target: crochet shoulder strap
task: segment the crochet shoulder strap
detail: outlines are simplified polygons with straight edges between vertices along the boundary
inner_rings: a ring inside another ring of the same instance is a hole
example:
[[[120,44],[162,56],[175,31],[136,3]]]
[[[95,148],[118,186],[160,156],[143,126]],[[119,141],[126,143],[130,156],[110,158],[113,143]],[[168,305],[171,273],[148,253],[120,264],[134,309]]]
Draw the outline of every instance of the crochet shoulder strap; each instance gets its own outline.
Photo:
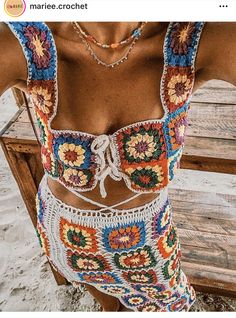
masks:
[[[56,81],[57,63],[57,54],[54,39],[50,30],[46,24],[42,22],[5,22],[13,33],[21,46],[27,63],[27,87],[29,96],[33,98],[33,103],[37,121],[39,124],[43,118],[47,121],[53,111],[53,107],[55,103],[54,85]],[[24,95],[25,104],[34,133],[39,144],[41,147],[40,139],[35,128],[34,121],[31,114],[26,96]],[[38,110],[43,107],[42,100],[46,100],[47,107],[47,114],[44,114]],[[48,100],[49,96],[51,101]]]
[[[204,23],[200,22],[171,22],[169,25],[166,36],[164,46],[164,75],[162,79],[162,100],[165,107],[171,116],[176,116],[179,112],[186,111],[190,106],[195,77],[195,61],[200,38]]]
[[[57,60],[56,49],[54,41],[52,34],[50,30],[46,24],[42,22],[6,22],[10,29],[18,40],[22,48],[25,57],[27,62],[28,74],[28,82],[31,80],[54,80],[56,75],[56,68]]]
[[[197,52],[200,38],[202,30],[204,26],[204,22],[175,22],[170,24],[167,39],[165,46],[165,63],[170,66],[189,67],[189,66],[194,67]]]

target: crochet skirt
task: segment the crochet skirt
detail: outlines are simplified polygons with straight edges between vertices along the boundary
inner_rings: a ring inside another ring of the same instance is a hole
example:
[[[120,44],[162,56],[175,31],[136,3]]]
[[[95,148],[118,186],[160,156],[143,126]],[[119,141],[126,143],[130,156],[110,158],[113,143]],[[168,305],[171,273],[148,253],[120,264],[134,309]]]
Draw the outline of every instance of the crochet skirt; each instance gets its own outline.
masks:
[[[185,274],[181,268],[181,249],[177,229],[172,220],[172,210],[167,189],[163,190],[158,198],[149,203],[133,209],[113,209],[109,211],[89,210],[82,210],[67,205],[54,196],[47,185],[46,176],[42,180],[36,197],[37,207],[37,232],[41,246],[52,266],[63,276],[76,287],[81,283],[89,284],[95,287],[100,291],[118,298],[122,304],[134,311],[159,311],[163,312],[188,311],[196,299],[196,293]]]

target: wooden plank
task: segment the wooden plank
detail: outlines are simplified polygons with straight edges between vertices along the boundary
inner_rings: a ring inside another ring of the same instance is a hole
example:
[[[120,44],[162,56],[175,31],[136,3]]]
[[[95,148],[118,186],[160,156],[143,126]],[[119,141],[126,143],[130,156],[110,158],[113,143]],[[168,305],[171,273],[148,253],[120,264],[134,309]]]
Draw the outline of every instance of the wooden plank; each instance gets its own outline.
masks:
[[[171,201],[174,208],[174,214],[182,214],[183,216],[187,216],[191,217],[192,215],[197,217],[198,216],[202,216],[206,218],[212,222],[215,222],[215,220],[223,219],[229,221],[234,220],[236,215],[236,208],[229,206],[225,206],[213,204],[208,204],[196,202],[190,206],[189,207],[189,203],[183,200],[181,201],[177,201],[173,200]]]
[[[204,85],[193,94],[192,98],[192,102],[200,102],[215,103],[232,104],[236,104],[236,89],[234,85],[221,81],[210,81]]]
[[[23,92],[20,89],[16,88],[13,87],[12,90],[17,106],[20,108],[25,104],[23,96]]]
[[[231,160],[214,158],[209,158],[202,156],[196,156],[189,154],[187,155],[183,155],[181,159],[181,168],[186,169],[205,171],[232,174],[236,174],[236,164],[235,160]]]
[[[36,153],[36,152],[34,153],[26,154],[26,158],[30,171],[30,172],[35,183],[37,190],[39,185],[39,184],[44,174],[44,172],[41,160],[41,156],[40,152]],[[37,149],[38,150],[39,150],[38,146]]]
[[[24,123],[28,123],[30,122],[29,119],[28,113],[26,107],[22,107],[22,111],[23,110],[17,121],[20,122]],[[36,120],[34,111],[32,106],[31,105],[30,110],[31,114],[33,119],[34,119],[34,123],[36,124]]]
[[[205,247],[201,247],[197,246],[193,248],[193,246],[184,244],[182,242],[181,246],[182,256],[181,260],[184,261],[191,263],[202,265],[208,265],[210,264],[215,267],[215,271],[217,271],[217,268],[225,268],[226,270],[230,269],[232,270],[236,270],[236,255],[229,254],[228,251],[215,248],[207,249]]]
[[[34,132],[32,128],[31,123],[24,123],[16,121],[11,126],[5,133],[3,136],[3,137],[7,137],[12,139],[16,139],[17,141],[21,142],[25,140],[36,140],[36,138]]]
[[[200,137],[194,138],[196,137],[187,136],[185,144],[184,153],[185,155],[192,156],[196,156],[210,158],[215,158],[217,161],[217,158],[221,159],[225,159],[236,160],[235,156],[236,152],[236,143],[234,140],[222,139]]]
[[[192,285],[197,290],[231,296],[236,297],[236,195],[231,195],[219,193],[210,193],[202,191],[196,191],[171,188],[169,191],[170,200],[173,210],[173,222],[177,227],[177,234],[180,240],[182,255],[181,260],[183,269],[189,278]]]
[[[4,134],[8,132],[8,128],[9,130],[10,128],[14,122],[16,122],[23,110],[21,109],[19,110],[15,113],[15,115],[7,122],[9,123],[6,123],[0,131],[0,137],[4,136]]]
[[[8,139],[4,138],[4,141],[8,150],[21,153],[25,153],[36,154],[40,153],[40,148],[36,141],[33,144],[31,141],[25,140],[21,144],[20,142],[16,143],[12,142],[12,139]]]
[[[236,236],[229,236],[225,235],[206,232],[202,231],[185,229],[182,228],[182,225],[176,225],[178,226],[177,231],[181,240],[182,244],[188,245],[194,247],[203,247],[211,249],[217,248],[228,251],[229,254],[235,254],[234,251],[236,247]]]
[[[215,293],[219,295],[224,295],[234,297],[236,297],[236,279],[235,270],[225,270],[225,268],[217,268],[217,269],[213,266],[196,264],[188,262],[182,261],[182,267],[184,271],[188,277],[191,283],[195,289],[200,291],[205,292]]]
[[[196,278],[205,277],[207,273],[208,275],[209,273],[209,279],[214,276],[216,280],[216,281],[220,281],[227,283],[234,282],[235,284],[236,280],[235,270],[225,270],[225,268],[217,268],[213,266],[204,264],[200,266],[198,265],[200,264],[194,264],[184,261],[182,261],[182,265],[185,270],[186,268],[188,272],[192,272],[193,273],[191,274],[196,273],[194,274]],[[236,291],[236,285],[232,288]],[[222,276],[224,277],[224,281],[223,280],[218,278],[222,278]],[[218,277],[216,277],[217,274],[218,273]],[[217,273],[216,274],[216,271],[217,269]]]
[[[236,120],[232,115],[235,111],[236,105],[236,100],[234,104],[210,103],[202,102],[192,102],[188,113],[188,117],[195,120],[202,119],[210,118],[214,120],[232,120],[232,119]]]
[[[206,116],[205,119],[189,119],[189,124],[186,131],[188,137],[189,136],[196,136],[209,138],[219,138],[236,140],[236,120],[233,119],[229,120],[221,119],[223,120],[214,120],[214,118],[210,119],[210,118]]]
[[[229,219],[231,220],[224,219],[224,217],[218,218],[214,218],[214,219],[204,216],[197,216],[193,214],[183,213],[182,213],[178,210],[174,209],[176,215],[175,220],[176,225],[177,223],[177,227],[181,227],[182,229],[191,230],[202,232],[221,235],[227,235],[228,239],[235,239],[236,240],[236,215],[235,213],[235,218]],[[236,241],[234,242],[236,246]]]
[[[210,138],[220,138],[227,139],[236,140],[236,119],[232,115],[236,110],[236,105],[230,105],[230,107],[225,107],[231,110],[229,111],[222,106],[218,107],[215,105],[207,106],[209,105],[200,106],[198,103],[195,110],[195,106],[189,111],[188,119],[187,136],[203,137]],[[224,116],[227,112],[228,117]],[[218,111],[217,113],[216,108]]]
[[[190,211],[195,204],[213,205],[213,206],[217,205],[219,206],[236,208],[236,195],[229,194],[225,194],[212,192],[187,190],[183,189],[169,188],[169,194],[173,207],[176,200],[177,201],[181,202],[182,201],[187,203],[187,207]]]

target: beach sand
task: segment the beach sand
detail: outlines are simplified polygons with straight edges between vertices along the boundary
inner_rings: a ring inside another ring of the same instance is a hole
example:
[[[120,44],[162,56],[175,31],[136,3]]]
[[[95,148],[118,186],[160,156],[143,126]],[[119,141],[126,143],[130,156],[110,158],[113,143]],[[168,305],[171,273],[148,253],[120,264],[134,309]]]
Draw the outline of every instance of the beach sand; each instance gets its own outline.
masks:
[[[68,286],[58,286],[55,280],[48,264],[46,258],[41,249],[34,229],[19,192],[18,188],[3,154],[2,150],[0,150],[0,311],[101,311],[100,305],[94,299],[84,288],[76,289],[70,285]],[[231,193],[235,192],[236,186],[236,176],[185,170],[180,170],[172,186],[184,189],[198,189],[220,193]],[[192,306],[191,311],[236,311],[236,299],[197,292],[197,299],[194,305]],[[0,128],[10,119],[17,109],[11,94],[7,92],[0,99]],[[197,180],[193,185],[191,181],[194,178]]]

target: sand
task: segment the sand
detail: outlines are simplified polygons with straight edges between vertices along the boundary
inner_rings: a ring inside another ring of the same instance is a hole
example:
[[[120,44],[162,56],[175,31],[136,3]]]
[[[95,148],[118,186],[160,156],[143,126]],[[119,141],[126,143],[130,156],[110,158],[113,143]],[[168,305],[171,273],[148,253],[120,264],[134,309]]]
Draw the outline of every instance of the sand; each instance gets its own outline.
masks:
[[[3,153],[0,149],[0,310],[5,312],[16,311],[100,311],[101,307],[87,291],[85,288],[77,289],[71,286],[57,286],[52,273],[44,255],[39,245],[33,226],[29,217],[15,181],[12,175]],[[180,170],[172,186],[184,189],[190,188],[221,193],[232,193],[236,188],[236,176],[185,170]],[[236,299],[201,293],[197,292],[197,300],[190,311],[236,311]],[[7,92],[0,99],[0,129],[7,122],[17,109],[11,94]],[[191,181],[193,177],[197,180],[193,185]]]

